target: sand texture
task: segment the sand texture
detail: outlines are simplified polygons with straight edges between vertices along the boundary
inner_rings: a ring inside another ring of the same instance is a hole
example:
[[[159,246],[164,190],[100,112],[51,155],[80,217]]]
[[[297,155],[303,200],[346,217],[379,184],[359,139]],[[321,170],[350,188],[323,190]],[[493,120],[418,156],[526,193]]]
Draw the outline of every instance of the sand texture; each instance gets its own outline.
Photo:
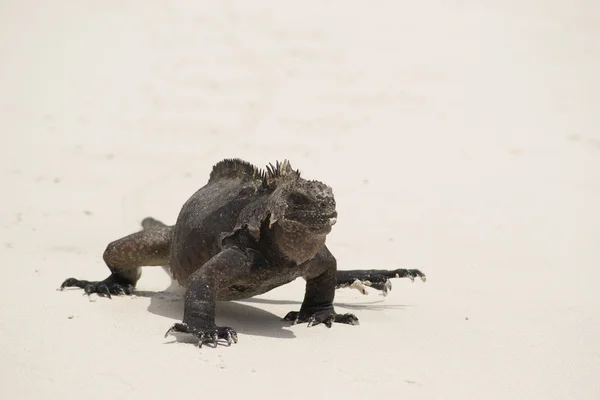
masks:
[[[372,399],[600,399],[600,63],[600,3],[596,1],[299,1],[26,1],[0,1],[0,166],[1,182],[0,399]],[[161,268],[145,268],[136,296],[90,301],[77,290],[55,291],[65,278],[104,279],[108,273],[101,256],[108,242],[138,230],[147,215],[173,224],[183,202],[207,181],[211,166],[223,158],[240,157],[261,166],[286,158],[308,178],[322,180],[334,188],[340,217],[327,241],[341,269],[418,267],[428,275],[427,283],[396,280],[388,297],[345,289],[336,292],[336,309],[358,315],[361,326],[290,326],[279,319],[300,306],[305,288],[301,279],[250,301],[219,304],[218,322],[238,329],[239,344],[201,349],[162,335],[183,313],[183,300]]]

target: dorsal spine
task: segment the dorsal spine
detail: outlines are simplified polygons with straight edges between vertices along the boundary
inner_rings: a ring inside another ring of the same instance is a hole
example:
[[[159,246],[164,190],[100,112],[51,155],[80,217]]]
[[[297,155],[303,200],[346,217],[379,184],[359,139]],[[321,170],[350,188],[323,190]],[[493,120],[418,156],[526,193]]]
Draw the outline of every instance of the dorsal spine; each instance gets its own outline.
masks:
[[[225,159],[219,162],[214,166],[210,175],[209,182],[213,182],[220,179],[228,179],[237,178],[243,181],[250,181],[254,180],[262,182],[263,186],[272,186],[278,179],[295,180],[301,177],[299,170],[294,170],[287,159],[282,162],[277,161],[275,165],[271,164],[267,165],[266,170],[262,170],[250,163],[240,159],[236,158],[234,159]]]
[[[216,164],[213,168],[210,175],[209,182],[224,178],[238,178],[244,181],[256,180],[263,181],[265,180],[266,176],[264,172],[252,164],[240,159],[224,159]]]

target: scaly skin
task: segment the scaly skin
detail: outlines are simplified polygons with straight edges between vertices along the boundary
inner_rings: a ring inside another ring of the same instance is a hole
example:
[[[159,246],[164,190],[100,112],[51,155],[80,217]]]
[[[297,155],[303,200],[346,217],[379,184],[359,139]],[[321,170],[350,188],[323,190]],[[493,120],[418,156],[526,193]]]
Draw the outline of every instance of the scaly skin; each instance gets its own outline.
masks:
[[[110,243],[104,253],[104,260],[111,273],[104,281],[89,281],[70,278],[64,281],[60,288],[79,287],[89,294],[94,293],[104,296],[131,294],[141,276],[141,266],[168,266],[173,277],[186,288],[183,321],[172,326],[166,333],[192,334],[200,344],[237,343],[237,334],[234,328],[217,326],[215,322],[216,301],[249,298],[263,293],[302,277],[306,280],[305,296],[299,311],[291,311],[283,318],[293,323],[307,323],[310,327],[321,323],[330,328],[334,323],[358,325],[358,318],[352,314],[339,314],[334,310],[333,303],[336,288],[353,287],[364,293],[367,286],[386,292],[391,288],[390,278],[426,278],[419,270],[364,270],[338,271],[336,260],[324,243],[337,217],[332,189],[321,182],[305,180],[287,161],[268,166],[265,172],[246,162],[237,159],[221,161],[214,167],[207,184],[196,192],[182,207],[175,225],[169,226],[152,218],[143,219],[142,230]]]

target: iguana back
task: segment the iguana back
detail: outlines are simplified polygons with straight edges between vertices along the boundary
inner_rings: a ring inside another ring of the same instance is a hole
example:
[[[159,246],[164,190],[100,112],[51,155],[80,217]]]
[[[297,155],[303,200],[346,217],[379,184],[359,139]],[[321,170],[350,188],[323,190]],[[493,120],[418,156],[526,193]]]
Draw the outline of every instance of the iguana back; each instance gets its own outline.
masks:
[[[263,172],[249,163],[239,160],[225,159],[214,166],[207,184],[194,193],[182,207],[174,227],[174,232],[171,248],[171,256],[169,264],[173,275],[181,284],[185,286],[190,275],[221,250],[221,237],[225,234],[233,231],[236,226],[241,211],[251,202],[257,198],[257,193],[263,183]]]

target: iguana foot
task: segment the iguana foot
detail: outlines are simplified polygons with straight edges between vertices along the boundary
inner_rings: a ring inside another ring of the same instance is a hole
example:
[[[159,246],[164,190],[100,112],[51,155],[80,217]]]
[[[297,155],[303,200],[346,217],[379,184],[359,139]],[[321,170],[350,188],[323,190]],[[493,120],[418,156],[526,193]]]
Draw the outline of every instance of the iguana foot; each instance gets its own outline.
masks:
[[[174,332],[190,334],[199,339],[198,347],[202,347],[203,344],[212,344],[214,348],[217,346],[219,339],[225,339],[228,345],[238,342],[237,332],[232,327],[219,327],[215,326],[208,328],[197,329],[192,327],[185,323],[176,323],[165,333],[165,337]]]
[[[407,277],[413,281],[417,277],[421,279],[421,281],[425,282],[426,280],[426,275],[419,270],[417,269],[396,269],[398,270],[393,270],[390,272],[394,274],[394,275],[390,277],[395,278],[400,278]]]
[[[347,285],[340,285],[340,287],[348,287],[352,289],[356,289],[364,295],[368,295],[367,287],[381,291],[382,296],[387,296],[392,289],[392,281],[385,277],[382,277],[383,282],[376,281],[355,279],[351,284]]]
[[[308,327],[314,326],[323,323],[329,328],[331,328],[334,322],[352,325],[359,325],[359,320],[355,315],[350,313],[344,314],[338,314],[331,310],[321,311],[312,314],[308,313],[293,311],[288,313],[282,320],[290,321],[294,324],[308,322]]]
[[[133,294],[134,286],[130,284],[116,281],[112,275],[102,281],[95,281],[79,280],[75,278],[68,278],[61,284],[60,290],[69,287],[77,287],[83,289],[85,293],[89,295],[95,293],[102,297],[112,298],[112,295],[129,295]]]
[[[366,289],[368,287],[381,291],[385,297],[392,288],[391,278],[408,278],[412,281],[419,277],[424,283],[426,280],[426,275],[417,269],[397,269],[395,270],[349,270],[351,271],[338,270],[336,278],[337,281],[336,288],[340,288],[347,287],[355,289],[366,295],[368,293]]]

